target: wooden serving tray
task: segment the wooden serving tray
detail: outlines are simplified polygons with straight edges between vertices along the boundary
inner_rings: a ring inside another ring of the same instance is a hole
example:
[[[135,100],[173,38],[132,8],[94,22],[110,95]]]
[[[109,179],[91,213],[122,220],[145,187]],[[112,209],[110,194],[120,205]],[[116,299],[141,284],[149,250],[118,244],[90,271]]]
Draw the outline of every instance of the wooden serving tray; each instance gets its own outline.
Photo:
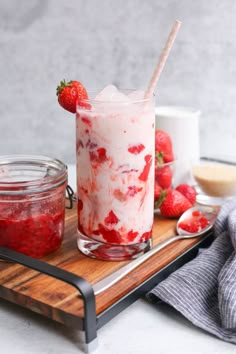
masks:
[[[0,297],[10,301],[59,322],[80,328],[81,320],[84,316],[84,303],[76,288],[60,280],[53,278],[17,263],[0,262]],[[160,281],[160,277],[154,282],[155,276],[189,251],[196,248],[206,236],[206,234],[200,241],[199,238],[178,241],[168,246],[139,266],[110,288],[96,296],[95,300],[96,310],[96,328],[100,327],[122,309],[126,307],[135,300]],[[121,267],[128,261],[117,262],[105,261],[93,259],[85,256],[77,250],[76,236],[77,220],[76,206],[72,209],[66,211],[66,217],[64,241],[61,248],[42,259],[42,261],[77,275],[85,279],[92,285]],[[170,220],[155,216],[153,235],[153,244],[156,245],[175,233],[176,220]],[[129,301],[125,304],[121,305],[124,298]],[[119,302],[119,308],[116,312],[114,308]],[[149,279],[153,279],[148,288],[147,284]]]

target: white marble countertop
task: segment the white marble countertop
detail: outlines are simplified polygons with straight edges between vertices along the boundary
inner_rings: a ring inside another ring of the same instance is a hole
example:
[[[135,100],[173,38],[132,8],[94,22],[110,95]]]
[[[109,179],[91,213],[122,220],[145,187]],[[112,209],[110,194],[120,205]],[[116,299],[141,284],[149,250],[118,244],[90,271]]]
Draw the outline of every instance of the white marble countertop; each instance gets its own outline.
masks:
[[[98,346],[94,353],[99,354],[118,354],[123,353],[128,354],[132,353],[139,354],[160,354],[164,353],[173,354],[183,353],[190,354],[220,354],[235,353],[235,345],[223,342],[209,334],[202,331],[194,326],[173,309],[164,304],[155,305],[148,303],[144,298],[137,301],[117,316],[98,331]],[[1,340],[0,351],[2,353],[6,352],[9,354],[69,354],[82,353],[81,346],[76,328],[72,329],[56,323],[30,311],[19,307],[4,300],[0,299],[0,336]],[[75,177],[74,168],[69,166],[69,182],[73,187],[75,184]]]

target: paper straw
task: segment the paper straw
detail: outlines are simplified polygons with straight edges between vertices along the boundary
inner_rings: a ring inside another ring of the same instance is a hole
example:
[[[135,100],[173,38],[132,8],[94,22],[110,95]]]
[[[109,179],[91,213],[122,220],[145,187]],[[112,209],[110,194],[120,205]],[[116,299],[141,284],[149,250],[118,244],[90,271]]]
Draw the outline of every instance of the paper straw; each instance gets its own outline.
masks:
[[[158,63],[155,69],[145,94],[145,99],[146,99],[150,98],[153,94],[156,86],[161,74],[172,47],[176,38],[178,32],[182,23],[181,21],[176,20],[172,28],[165,45],[160,56]]]

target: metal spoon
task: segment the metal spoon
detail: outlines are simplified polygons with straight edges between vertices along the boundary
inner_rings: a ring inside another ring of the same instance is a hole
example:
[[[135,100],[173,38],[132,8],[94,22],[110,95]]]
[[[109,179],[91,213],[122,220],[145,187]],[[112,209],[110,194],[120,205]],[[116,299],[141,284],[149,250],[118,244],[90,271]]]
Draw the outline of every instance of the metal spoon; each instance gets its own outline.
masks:
[[[213,207],[203,206],[199,206],[188,209],[185,213],[184,212],[178,221],[176,226],[176,230],[178,235],[173,236],[159,244],[146,253],[140,256],[126,265],[111,274],[100,281],[93,285],[93,289],[96,296],[113,285],[130,272],[148,259],[155,254],[168,245],[178,240],[193,238],[198,237],[210,230],[212,228],[215,221],[218,213],[218,209]],[[204,214],[209,220],[209,224],[207,226],[197,233],[191,233],[187,232],[179,227],[180,222],[189,218],[192,214],[192,212],[197,210]]]

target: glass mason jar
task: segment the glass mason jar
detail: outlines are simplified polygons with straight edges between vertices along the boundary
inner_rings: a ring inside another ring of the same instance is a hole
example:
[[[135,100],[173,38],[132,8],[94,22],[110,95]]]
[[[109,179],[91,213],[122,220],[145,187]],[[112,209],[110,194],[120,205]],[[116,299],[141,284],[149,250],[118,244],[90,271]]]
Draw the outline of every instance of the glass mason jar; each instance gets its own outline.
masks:
[[[122,101],[100,101],[92,99],[84,101],[80,101],[77,105],[76,126],[77,187],[78,203],[78,247],[84,254],[96,258],[111,260],[122,260],[135,258],[149,249],[151,245],[152,237],[154,194],[154,168],[155,110],[154,97],[149,99]],[[90,99],[97,94],[89,92]],[[127,90],[122,91],[127,95],[131,92]]]
[[[64,228],[65,204],[65,197],[67,182],[67,167],[59,160],[43,156],[14,155],[10,156],[0,156],[0,245],[35,258],[40,258],[49,253],[57,249],[61,244],[63,238]]]

